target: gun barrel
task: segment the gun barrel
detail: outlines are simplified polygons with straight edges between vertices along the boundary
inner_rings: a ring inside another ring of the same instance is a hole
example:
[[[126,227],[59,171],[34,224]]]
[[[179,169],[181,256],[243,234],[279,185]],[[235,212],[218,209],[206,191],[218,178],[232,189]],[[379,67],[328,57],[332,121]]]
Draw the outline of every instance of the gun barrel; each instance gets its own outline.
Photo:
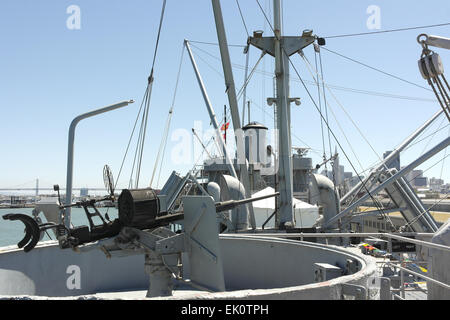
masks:
[[[239,200],[230,200],[216,203],[216,212],[220,212],[232,209],[240,205],[248,203],[265,199],[273,197],[279,196],[279,192],[273,194],[261,196],[260,197],[250,198]]]

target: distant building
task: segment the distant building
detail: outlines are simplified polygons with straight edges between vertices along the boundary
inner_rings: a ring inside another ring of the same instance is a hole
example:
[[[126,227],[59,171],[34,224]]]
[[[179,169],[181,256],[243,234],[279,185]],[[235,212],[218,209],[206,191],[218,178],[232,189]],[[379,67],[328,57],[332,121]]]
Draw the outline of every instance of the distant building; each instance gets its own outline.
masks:
[[[428,178],[423,176],[423,170],[412,170],[412,171],[405,175],[405,178],[412,186],[417,188],[422,187],[422,188],[428,186]]]
[[[353,177],[353,173],[351,172],[344,172],[344,178],[345,180],[350,179]]]
[[[443,189],[445,189],[444,186],[444,180],[442,179],[434,178],[434,177],[429,180],[429,186],[431,191],[439,192]]]
[[[417,187],[426,187],[428,184],[428,178],[426,177],[416,177],[414,180],[414,186]]]
[[[81,188],[80,191],[80,197],[88,197],[89,195],[89,189],[87,188]]]

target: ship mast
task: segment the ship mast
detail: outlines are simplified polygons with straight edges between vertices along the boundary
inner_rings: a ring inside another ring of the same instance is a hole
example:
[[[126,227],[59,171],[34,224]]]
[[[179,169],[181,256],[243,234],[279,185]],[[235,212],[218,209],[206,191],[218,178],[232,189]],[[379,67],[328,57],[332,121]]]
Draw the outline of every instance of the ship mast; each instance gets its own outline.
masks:
[[[276,91],[275,102],[276,106],[278,137],[279,164],[278,181],[278,191],[280,192],[279,203],[279,211],[276,217],[276,224],[281,227],[288,223],[293,221],[292,205],[293,191],[293,180],[291,152],[292,148],[290,127],[291,127],[289,94],[289,58],[282,49],[283,32],[282,28],[281,5],[281,0],[274,0],[273,4],[274,20],[274,40]]]
[[[312,36],[312,32],[304,32],[302,36],[283,36],[282,23],[281,0],[274,0],[273,5],[274,19],[273,27],[274,37],[263,37],[261,31],[254,32],[253,37],[249,37],[249,43],[271,55],[275,58],[276,96],[273,98],[268,98],[268,105],[275,104],[278,145],[278,182],[276,187],[280,194],[276,219],[276,227],[283,229],[293,225],[293,178],[291,130],[291,123],[290,104],[295,101],[297,105],[301,104],[299,98],[290,98],[289,81],[289,56],[293,55],[314,42],[315,38]]]

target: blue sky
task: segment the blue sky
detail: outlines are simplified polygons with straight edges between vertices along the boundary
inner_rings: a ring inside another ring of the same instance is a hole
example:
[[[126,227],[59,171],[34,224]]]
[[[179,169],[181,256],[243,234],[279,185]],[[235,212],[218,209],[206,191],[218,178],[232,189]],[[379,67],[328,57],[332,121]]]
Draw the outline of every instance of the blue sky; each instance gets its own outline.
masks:
[[[68,128],[72,119],[79,114],[123,100],[133,99],[137,102],[129,107],[81,122],[76,133],[74,183],[78,187],[99,187],[103,185],[102,168],[107,163],[117,175],[144,91],[152,60],[162,1],[158,0],[108,1],[93,0],[63,1],[4,0],[0,2],[0,111],[1,156],[0,161],[0,187],[34,186],[34,179],[39,178],[42,186],[65,185]],[[141,178],[142,186],[148,185],[171,103],[184,39],[211,42],[217,42],[210,0],[182,1],[168,0],[155,69],[155,76]],[[375,31],[367,28],[367,7],[377,5],[381,10],[381,30],[450,22],[450,4],[444,0],[427,1],[427,8],[438,8],[425,12],[420,1],[376,1],[372,0],[310,1],[284,0],[284,26],[286,35],[297,35],[305,29],[312,29],[319,36]],[[439,109],[438,103],[399,99],[332,90],[380,156],[397,145]],[[421,50],[416,41],[417,34],[424,32],[450,37],[450,26],[436,28],[358,37],[328,39],[326,47],[421,85],[428,86],[418,72],[417,63]],[[425,99],[434,99],[432,92],[393,79],[323,51],[324,78],[331,85]],[[175,164],[169,155],[179,141],[172,141],[173,131],[183,128],[190,131],[196,121],[202,121],[204,130],[209,127],[209,119],[189,61],[186,54],[183,61],[174,114],[159,186],[164,182],[173,169],[185,175],[194,163]],[[291,82],[291,96],[302,97],[302,106],[292,106],[292,132],[315,150],[310,153],[314,162],[319,164],[322,146],[319,115],[299,82]],[[195,44],[194,52],[217,116],[221,119],[224,104],[228,104],[220,62],[206,53],[219,58],[218,46]],[[358,157],[354,156],[334,119],[330,123],[356,169],[367,168],[378,159],[335,101],[327,93],[330,105]],[[247,93],[252,102],[252,119],[273,127],[272,109],[263,102],[273,94],[271,78],[256,73]],[[221,1],[229,44],[245,44],[247,36],[234,0]],[[270,29],[254,0],[239,0],[248,30],[265,30],[265,35],[270,35]],[[400,161],[405,165],[449,135],[448,127],[403,153]],[[81,11],[81,30],[69,30],[65,23],[70,16],[66,11],[70,5],[78,5]],[[450,183],[449,159],[424,173],[430,177],[442,177]],[[246,62],[241,47],[231,47],[232,63],[243,66]],[[295,55],[292,59],[304,80],[313,80],[301,59]],[[131,168],[131,151],[118,187],[127,185]],[[273,59],[266,56],[258,69],[268,72],[273,70]],[[236,67],[234,76],[238,88],[243,84],[244,70]],[[445,156],[443,152],[420,167],[425,170]],[[449,123],[441,118],[424,136]],[[445,65],[450,62],[450,52],[438,49]],[[252,47],[250,61],[251,67],[259,57],[259,52]],[[272,10],[269,0],[259,1],[270,16]],[[306,48],[305,55],[314,64],[313,48]],[[340,162],[350,171],[350,165],[341,153]],[[293,136],[293,145],[303,146],[302,142]],[[310,85],[309,90],[317,97],[317,89]],[[292,70],[291,77],[297,78]]]

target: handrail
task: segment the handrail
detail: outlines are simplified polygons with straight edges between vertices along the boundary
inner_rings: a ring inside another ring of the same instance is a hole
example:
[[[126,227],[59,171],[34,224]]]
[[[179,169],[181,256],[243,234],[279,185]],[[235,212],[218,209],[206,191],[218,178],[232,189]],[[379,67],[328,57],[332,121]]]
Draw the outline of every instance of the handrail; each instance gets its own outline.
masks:
[[[426,247],[448,251],[450,251],[450,246],[443,245],[415,239],[408,238],[404,236],[431,236],[435,234],[431,233],[402,233],[402,236],[396,235],[389,233],[238,233],[237,235],[245,236],[248,235],[252,235],[272,237],[280,237],[284,238],[289,237],[297,237],[306,238],[310,237],[315,238],[326,238],[365,237],[369,237],[373,236],[378,237],[383,237],[395,239],[413,243]]]
[[[386,263],[396,267],[405,272],[410,273],[426,280],[441,286],[447,289],[450,289],[450,285],[447,284],[421,274],[411,270],[397,265],[391,262],[386,262]]]

